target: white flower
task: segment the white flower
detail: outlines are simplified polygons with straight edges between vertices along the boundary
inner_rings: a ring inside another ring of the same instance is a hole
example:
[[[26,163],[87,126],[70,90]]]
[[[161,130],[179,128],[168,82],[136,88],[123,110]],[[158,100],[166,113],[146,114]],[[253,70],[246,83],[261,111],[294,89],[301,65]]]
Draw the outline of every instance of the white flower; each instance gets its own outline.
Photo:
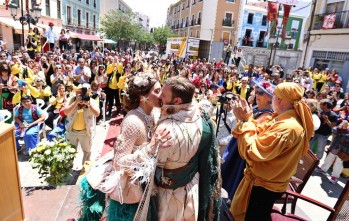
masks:
[[[143,86],[147,86],[148,84],[148,80],[146,78],[138,76],[135,76],[135,77],[133,81],[134,84],[139,87]]]

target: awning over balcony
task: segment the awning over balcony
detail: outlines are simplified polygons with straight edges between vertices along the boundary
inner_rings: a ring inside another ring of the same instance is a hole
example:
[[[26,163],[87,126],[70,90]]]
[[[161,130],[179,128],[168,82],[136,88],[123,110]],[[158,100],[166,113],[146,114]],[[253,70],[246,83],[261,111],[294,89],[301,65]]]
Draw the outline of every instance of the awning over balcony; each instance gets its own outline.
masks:
[[[108,44],[117,44],[117,42],[110,39],[103,39],[103,43]]]
[[[102,41],[104,40],[99,37],[95,35],[83,34],[72,32],[71,33],[71,37],[74,38],[78,38],[82,40],[98,41]]]
[[[22,25],[17,19],[16,21],[11,17],[0,17],[0,23],[1,23],[8,26],[13,28],[16,34],[22,34]],[[28,30],[28,25],[24,25],[24,29],[25,33],[28,32],[29,28]],[[34,27],[32,24],[31,27]]]

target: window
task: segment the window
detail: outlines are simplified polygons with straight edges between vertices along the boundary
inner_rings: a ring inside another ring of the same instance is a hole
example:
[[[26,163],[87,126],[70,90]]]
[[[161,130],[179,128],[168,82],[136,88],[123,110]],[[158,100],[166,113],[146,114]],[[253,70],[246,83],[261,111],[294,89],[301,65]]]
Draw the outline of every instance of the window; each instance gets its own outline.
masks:
[[[191,25],[192,27],[195,23],[194,24],[195,18],[194,14],[193,13],[191,21]]]
[[[89,0],[86,0],[86,4],[89,5]]]
[[[93,29],[96,29],[96,15],[93,15]]]
[[[178,11],[176,12],[180,12],[180,4],[178,7]]]
[[[198,25],[202,24],[201,23],[201,12],[199,12],[197,22]]]
[[[86,12],[86,28],[89,28],[89,14],[90,13]]]
[[[225,0],[228,2],[235,3],[235,0]]]
[[[189,8],[190,0],[188,0],[187,4],[187,8]]]
[[[265,26],[267,25],[267,16],[265,15],[263,15],[262,20],[262,25]]]
[[[46,14],[48,16],[50,16],[50,0],[46,0],[45,2]]]
[[[247,23],[249,24],[253,24],[253,20],[254,14],[253,13],[249,13],[248,15],[248,19]]]
[[[225,17],[223,21],[223,26],[225,26],[232,27],[233,23],[233,19],[231,18],[233,18],[233,14],[231,13],[227,13],[226,12]]]
[[[193,0],[192,5],[195,5],[196,4],[196,0]]]
[[[344,1],[339,1],[341,2],[329,3],[327,4],[326,9],[326,13],[333,13],[342,11],[344,7]]]
[[[61,19],[61,1],[59,0],[57,0],[57,18]]]
[[[96,0],[94,0],[94,4],[93,5],[95,9],[96,7]]]
[[[185,7],[185,3],[183,3],[182,5],[182,9],[183,11]]]
[[[71,6],[67,6],[67,24],[70,25],[72,24],[72,19],[71,10]]]
[[[81,11],[82,10],[78,9],[78,26],[82,25],[81,24]]]

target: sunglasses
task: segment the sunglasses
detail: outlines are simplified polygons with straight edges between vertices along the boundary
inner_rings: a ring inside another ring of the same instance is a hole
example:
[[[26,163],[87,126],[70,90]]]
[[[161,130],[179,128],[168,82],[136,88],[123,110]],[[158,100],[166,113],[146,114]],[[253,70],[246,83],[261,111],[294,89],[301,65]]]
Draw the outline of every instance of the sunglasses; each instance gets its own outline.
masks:
[[[63,69],[59,67],[58,67],[55,69]]]

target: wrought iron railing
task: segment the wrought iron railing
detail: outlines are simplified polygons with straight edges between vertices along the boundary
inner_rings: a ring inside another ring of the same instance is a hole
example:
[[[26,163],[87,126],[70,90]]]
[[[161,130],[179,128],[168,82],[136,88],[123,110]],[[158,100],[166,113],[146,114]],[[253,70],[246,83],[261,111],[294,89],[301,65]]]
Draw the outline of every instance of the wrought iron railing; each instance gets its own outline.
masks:
[[[225,26],[232,27],[234,23],[234,21],[233,20],[229,18],[230,19],[226,18],[224,19],[223,20],[223,21],[222,25]]]

